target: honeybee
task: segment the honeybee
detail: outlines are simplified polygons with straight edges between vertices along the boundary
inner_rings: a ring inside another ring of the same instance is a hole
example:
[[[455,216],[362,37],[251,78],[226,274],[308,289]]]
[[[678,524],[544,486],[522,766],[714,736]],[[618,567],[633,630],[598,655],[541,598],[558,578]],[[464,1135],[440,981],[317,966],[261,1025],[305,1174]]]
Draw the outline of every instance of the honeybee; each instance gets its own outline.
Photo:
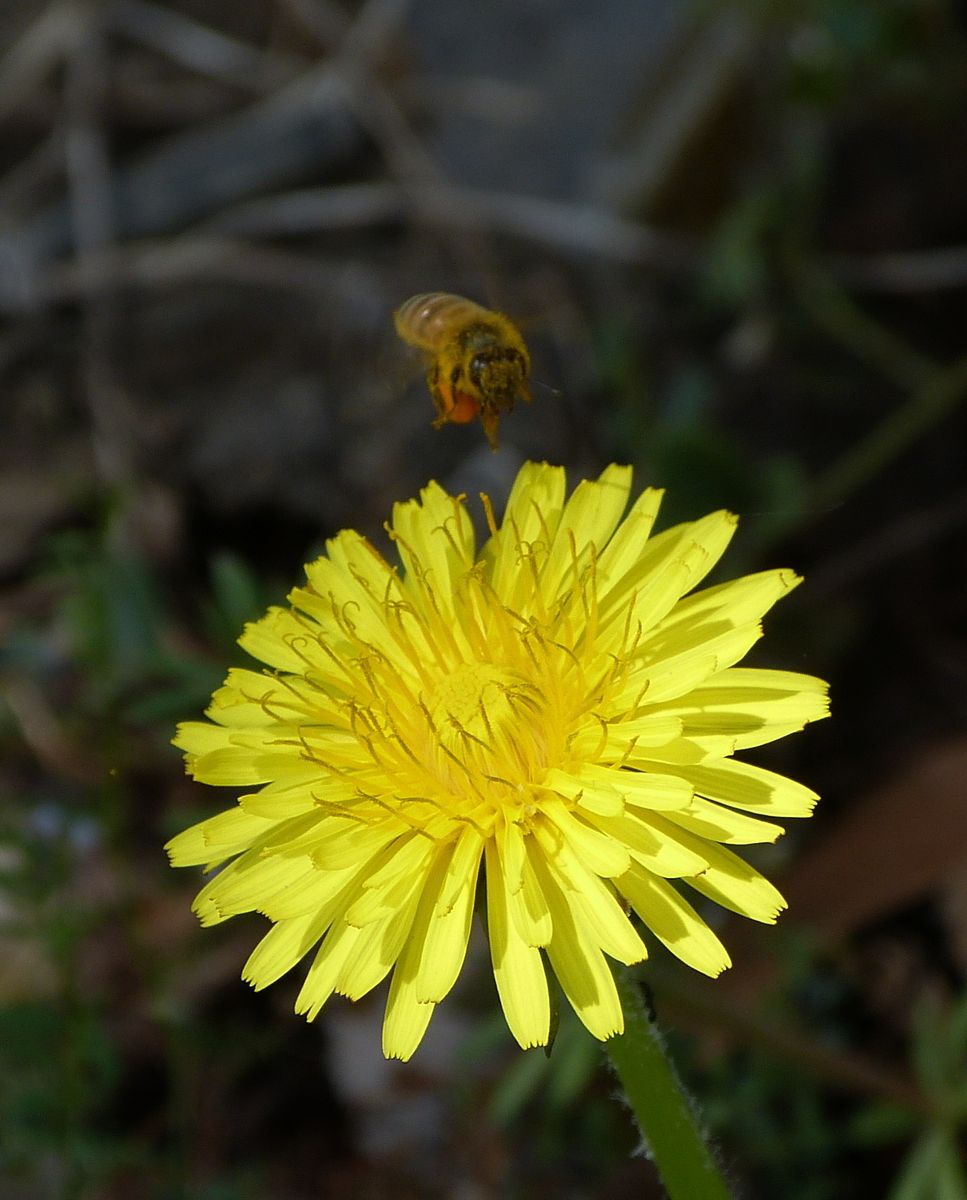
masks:
[[[479,416],[492,449],[497,449],[497,432],[501,412],[512,410],[518,395],[529,403],[530,356],[519,330],[505,315],[487,309],[464,297],[446,293],[417,294],[403,303],[394,313],[395,329],[402,340],[424,352],[427,363],[427,383],[438,414],[433,424],[436,429],[447,423],[467,423]]]

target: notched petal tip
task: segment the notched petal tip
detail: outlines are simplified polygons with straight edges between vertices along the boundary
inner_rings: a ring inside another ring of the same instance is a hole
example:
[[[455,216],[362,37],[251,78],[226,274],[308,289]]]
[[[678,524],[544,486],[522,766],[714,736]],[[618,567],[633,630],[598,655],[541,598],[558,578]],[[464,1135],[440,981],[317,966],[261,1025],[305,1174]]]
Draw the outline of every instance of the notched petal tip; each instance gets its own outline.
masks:
[[[622,1014],[620,1021],[614,1023],[614,1027],[609,1030],[603,1029],[599,1031],[591,1031],[596,1038],[601,1041],[607,1041],[614,1037],[623,1035],[625,1028]]]

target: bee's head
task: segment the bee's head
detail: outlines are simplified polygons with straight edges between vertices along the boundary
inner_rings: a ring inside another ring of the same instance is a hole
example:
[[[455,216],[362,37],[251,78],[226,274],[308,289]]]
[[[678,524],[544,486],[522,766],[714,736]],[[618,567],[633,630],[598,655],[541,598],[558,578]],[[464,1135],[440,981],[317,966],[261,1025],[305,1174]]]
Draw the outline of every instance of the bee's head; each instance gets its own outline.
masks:
[[[518,396],[526,393],[527,363],[523,355],[513,347],[500,347],[495,349],[477,353],[470,361],[468,370],[471,381],[484,399],[499,407],[510,407]]]

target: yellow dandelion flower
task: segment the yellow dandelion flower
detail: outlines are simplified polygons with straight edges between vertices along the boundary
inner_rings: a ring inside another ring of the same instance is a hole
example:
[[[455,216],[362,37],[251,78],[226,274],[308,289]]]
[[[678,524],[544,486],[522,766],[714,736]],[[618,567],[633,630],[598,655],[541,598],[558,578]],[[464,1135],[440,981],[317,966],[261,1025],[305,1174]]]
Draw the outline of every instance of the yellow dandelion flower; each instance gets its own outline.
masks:
[[[268,670],[232,669],[208,710],[209,721],[182,724],[176,739],[193,777],[205,783],[245,789],[236,806],[176,836],[167,846],[174,865],[224,866],[199,893],[194,908],[204,925],[256,910],[273,923],[244,966],[244,978],[261,989],[313,954],[295,1009],[313,1020],[333,992],[358,1000],[392,972],[383,1031],[384,1053],[406,1060],[418,1046],[434,1010],[454,985],[465,958],[479,870],[484,864],[488,931],[495,981],[509,1028],[523,1048],[547,1044],[550,1019],[547,966],[590,1033],[603,1040],[623,1030],[623,1014],[607,957],[629,965],[648,955],[641,927],[696,970],[715,976],[730,964],[726,949],[686,897],[693,892],[757,921],[773,922],[785,903],[776,889],[729,847],[774,840],[783,830],[774,818],[809,815],[817,796],[799,783],[733,758],[734,752],[775,740],[827,714],[826,685],[808,675],[735,666],[760,636],[760,617],[800,581],[790,570],[767,571],[695,592],[731,540],[737,518],[722,511],[651,536],[661,493],[647,489],[628,510],[631,469],[614,465],[567,496],[564,469],[530,462],[520,470],[499,528],[484,497],[491,536],[479,552],[464,501],[431,482],[417,501],[396,504],[389,532],[403,564],[398,570],[356,531],[338,533],[282,607],[247,626],[239,643]]]

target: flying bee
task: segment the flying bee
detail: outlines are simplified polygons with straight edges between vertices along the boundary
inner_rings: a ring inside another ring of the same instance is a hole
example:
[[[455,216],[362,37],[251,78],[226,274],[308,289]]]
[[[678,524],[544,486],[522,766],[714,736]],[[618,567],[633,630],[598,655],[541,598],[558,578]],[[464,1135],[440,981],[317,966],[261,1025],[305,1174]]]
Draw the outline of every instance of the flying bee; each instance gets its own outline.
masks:
[[[436,429],[447,423],[467,423],[479,416],[492,449],[497,449],[497,432],[501,412],[512,410],[518,396],[529,402],[530,355],[519,331],[505,315],[487,309],[464,297],[446,293],[431,293],[412,296],[394,312],[395,329],[402,340],[424,352],[427,364],[427,383],[438,414],[433,424]]]

